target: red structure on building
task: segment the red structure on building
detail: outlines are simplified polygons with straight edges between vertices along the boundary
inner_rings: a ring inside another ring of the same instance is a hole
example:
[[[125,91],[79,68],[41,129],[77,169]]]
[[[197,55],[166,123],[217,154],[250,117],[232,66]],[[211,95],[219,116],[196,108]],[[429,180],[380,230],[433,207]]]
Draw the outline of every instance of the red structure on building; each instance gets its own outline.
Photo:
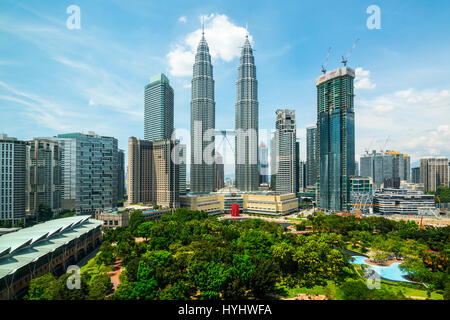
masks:
[[[231,207],[231,216],[238,217],[239,217],[239,204],[232,204]]]

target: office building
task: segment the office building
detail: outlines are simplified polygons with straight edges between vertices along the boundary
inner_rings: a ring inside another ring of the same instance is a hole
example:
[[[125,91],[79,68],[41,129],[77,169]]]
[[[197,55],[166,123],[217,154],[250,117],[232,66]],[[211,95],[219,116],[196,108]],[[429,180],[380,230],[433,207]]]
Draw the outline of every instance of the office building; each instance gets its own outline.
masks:
[[[416,167],[411,169],[411,182],[415,184],[417,184],[421,183],[420,176],[420,167]]]
[[[317,141],[318,143],[317,136],[317,127],[316,125],[310,126],[306,128],[306,153],[307,177],[306,182],[307,180],[307,186],[313,186],[316,184],[318,175],[318,154]]]
[[[191,110],[191,159],[190,182],[190,191],[193,193],[206,193],[211,192],[215,189],[214,174],[214,163],[213,163],[215,152],[213,131],[215,128],[215,111],[214,90],[213,69],[209,48],[203,33],[201,40],[197,48],[193,70],[193,78],[191,84],[192,91]]]
[[[438,186],[448,186],[449,182],[449,168],[448,164],[449,162],[448,158],[444,157],[429,157],[420,159],[420,180],[424,185],[425,191],[436,191]]]
[[[260,184],[269,184],[270,182],[270,172],[269,167],[268,152],[268,148],[266,144],[265,143],[261,143],[259,147],[259,168],[260,180]]]
[[[61,159],[62,171],[62,198],[61,203],[62,209],[75,210],[76,213],[93,214],[96,209],[112,209],[117,207],[118,196],[118,141],[115,137],[100,136],[91,131],[86,134],[82,133],[75,133],[61,134],[54,137],[41,138],[48,140],[59,142],[62,153]]]
[[[409,155],[394,151],[377,152],[373,149],[372,153],[367,152],[360,157],[361,166],[360,175],[365,176],[372,177],[375,185],[378,188],[382,187],[389,188],[399,188],[400,181],[409,181],[411,177],[410,174],[410,159]]]
[[[62,177],[61,156],[62,154],[59,143],[54,141],[41,139],[35,139],[28,142],[27,149],[27,213],[36,215],[40,205],[44,205],[50,208],[53,213],[58,213],[61,209],[62,187]]]
[[[319,163],[319,207],[323,209],[342,211],[347,209],[347,204],[349,200],[349,180],[355,171],[355,147],[354,114],[354,80],[355,74],[354,70],[348,67],[343,67],[327,73],[318,78],[316,82],[317,90],[317,119]]]
[[[214,166],[215,168],[215,191],[224,188],[225,184],[224,175],[224,164],[222,155],[218,152],[216,151]]]
[[[0,165],[1,169],[0,182],[0,221],[11,221],[14,225],[17,221],[25,219],[26,201],[26,192],[27,188],[26,183],[26,142],[18,140],[5,134],[0,134]]]
[[[421,211],[426,210],[433,211],[435,208],[435,204],[434,195],[425,194],[421,191],[414,191],[406,189],[385,189],[383,188],[375,192],[373,200],[374,208],[374,213],[385,214],[417,214]]]
[[[149,141],[136,139],[134,136],[129,138],[128,160],[129,170],[128,193],[128,203],[133,204],[150,202],[153,206],[160,206],[168,208],[175,208],[179,207],[179,159],[175,158],[172,162],[172,153],[178,141],[172,140],[157,140]]]
[[[187,146],[184,144],[179,144],[179,162],[180,160],[179,167],[179,195],[186,195],[187,191],[187,187],[186,183],[187,177],[186,169],[187,153]]]
[[[298,149],[297,151],[298,145],[296,142],[296,127],[295,110],[283,109],[277,109],[276,114],[275,150],[276,162],[276,185],[275,189],[279,194],[296,193],[298,189]]]
[[[253,52],[247,35],[245,42],[241,52],[240,62],[238,70],[238,78],[236,84],[236,90],[237,94],[235,112],[236,145],[235,160],[235,170],[236,188],[243,191],[257,191],[259,186],[258,153],[258,83],[256,77],[256,70]]]
[[[299,161],[299,191],[302,192],[307,188],[307,162],[305,161]]]
[[[125,197],[125,155],[124,150],[120,149],[118,149],[118,163],[117,167],[118,175],[118,180],[117,178],[118,183],[117,192],[118,196],[118,200],[123,200]]]
[[[144,113],[144,140],[158,140],[171,139],[171,136],[174,130],[174,92],[167,77],[162,73],[152,76],[149,84],[145,86]]]

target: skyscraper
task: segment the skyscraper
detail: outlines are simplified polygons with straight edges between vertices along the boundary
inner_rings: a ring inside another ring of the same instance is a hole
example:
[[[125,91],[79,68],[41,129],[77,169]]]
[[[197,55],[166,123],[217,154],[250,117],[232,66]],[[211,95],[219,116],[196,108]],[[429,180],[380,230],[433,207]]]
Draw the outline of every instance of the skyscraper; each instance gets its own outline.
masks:
[[[18,140],[15,138],[9,137],[5,134],[0,134],[0,165],[1,169],[0,182],[0,221],[12,221],[13,224],[19,220],[25,219],[26,199],[26,192],[27,188],[26,183],[26,142]]]
[[[307,142],[306,147],[307,158],[306,162],[307,170],[307,175],[306,179],[307,183],[307,186],[313,186],[316,184],[318,175],[318,155],[317,150],[318,152],[317,143],[317,127],[315,124],[314,126],[310,126],[306,128],[306,138]]]
[[[125,196],[125,157],[124,150],[120,149],[118,149],[118,163],[117,167],[118,177],[117,181],[118,183],[117,192],[118,196],[118,200],[123,200]]]
[[[259,162],[260,182],[262,184],[269,184],[270,182],[269,162],[268,157],[268,149],[266,145],[267,144],[261,143],[259,147]]]
[[[319,207],[332,210],[346,210],[349,199],[349,177],[354,174],[355,158],[354,106],[354,87],[353,82],[355,75],[354,70],[348,67],[344,67],[333,71],[330,71],[318,78],[316,82],[317,90],[317,115],[319,162]]]
[[[384,187],[390,186],[391,187],[399,188],[400,181],[410,181],[410,156],[394,151],[390,151],[376,152],[374,149],[371,154],[367,152],[360,157],[361,166],[360,175],[366,177],[372,177],[375,185],[379,188],[384,184]]]
[[[174,129],[174,91],[170,85],[169,80],[163,73],[161,73],[151,77],[149,84],[145,86],[144,113],[144,140],[157,140],[170,139]]]
[[[109,210],[117,207],[118,195],[118,141],[115,137],[100,136],[91,131],[86,134],[82,133],[75,133],[61,134],[54,137],[42,138],[60,143],[62,154],[61,160],[62,168],[63,189],[61,204],[63,209],[74,209],[78,213],[93,213],[97,209],[102,209]]]
[[[235,119],[236,139],[235,166],[236,188],[242,191],[253,191],[258,190],[259,184],[258,159],[258,95],[258,83],[256,79],[256,70],[253,52],[247,35],[241,52],[240,63],[238,70],[238,79],[236,83],[236,98]]]
[[[421,183],[420,176],[420,167],[415,167],[411,169],[411,182],[417,184]]]
[[[215,186],[214,179],[214,156],[215,152],[213,131],[215,128],[215,111],[214,90],[213,69],[209,48],[203,33],[197,51],[193,68],[191,112],[191,159],[190,182],[190,189],[192,193],[205,193],[214,191]]]
[[[178,140],[140,140],[130,136],[128,143],[128,151],[129,174],[128,189],[128,199],[130,203],[150,202],[155,205],[172,208],[179,208],[179,167],[178,163],[179,159],[172,161],[171,156]]]
[[[275,140],[276,172],[275,190],[281,194],[292,193],[296,193],[298,186],[298,163],[297,154],[296,131],[295,111],[287,109],[278,109],[276,112],[276,127]]]
[[[448,158],[444,157],[429,157],[420,159],[420,179],[424,186],[424,191],[436,191],[438,186],[448,186],[449,176]]]
[[[307,166],[306,161],[299,161],[299,192],[304,191],[304,190],[307,186]]]
[[[42,139],[35,139],[27,143],[27,183],[28,187],[27,194],[27,211],[34,214],[36,214],[40,204],[47,206],[55,213],[61,210],[62,184],[61,150],[58,142]]]
[[[215,190],[218,190],[224,188],[225,184],[224,177],[224,167],[223,158],[221,154],[217,152],[216,152],[214,165],[215,167]]]
[[[184,144],[179,144],[179,161],[180,159],[179,168],[179,194],[182,195],[186,195],[187,191],[186,182],[187,177],[186,176],[186,159],[187,153],[186,155],[187,150],[187,146]]]

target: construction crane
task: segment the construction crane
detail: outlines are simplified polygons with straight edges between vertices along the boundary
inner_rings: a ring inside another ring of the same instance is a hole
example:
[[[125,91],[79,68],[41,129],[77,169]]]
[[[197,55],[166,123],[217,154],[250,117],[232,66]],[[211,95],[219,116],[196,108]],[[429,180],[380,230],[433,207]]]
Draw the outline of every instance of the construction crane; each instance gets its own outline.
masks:
[[[380,151],[386,151],[386,147],[389,139],[389,136],[387,136],[383,149]]]
[[[350,205],[356,206],[356,218],[360,218],[359,210],[360,206],[369,206],[376,207],[380,207],[383,205],[375,204],[370,204],[352,203],[347,204]],[[403,207],[399,205],[393,205],[389,204],[388,207]],[[346,216],[350,215],[349,214],[347,210]]]
[[[331,51],[331,47],[329,47],[328,52],[326,58],[324,62],[324,64],[322,64],[322,67],[321,72],[325,74],[326,72],[327,65],[328,63],[328,59]]]
[[[346,66],[349,58],[352,53],[352,52],[356,46],[359,40],[359,38],[357,38],[352,47],[345,57],[343,55],[342,58],[341,63],[343,63],[345,67]]]

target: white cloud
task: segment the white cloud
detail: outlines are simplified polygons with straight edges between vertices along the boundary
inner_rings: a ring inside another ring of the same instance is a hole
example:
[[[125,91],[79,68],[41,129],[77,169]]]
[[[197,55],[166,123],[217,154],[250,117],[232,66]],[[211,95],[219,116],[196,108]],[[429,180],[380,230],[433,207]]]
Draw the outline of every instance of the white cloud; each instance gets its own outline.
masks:
[[[179,17],[178,21],[181,22],[185,23],[186,21],[187,23],[187,18],[184,16],[180,16],[182,17]]]
[[[205,21],[205,36],[208,43],[213,61],[221,60],[225,62],[229,62],[240,55],[240,51],[245,39],[247,32],[244,27],[240,27],[232,23],[226,15],[216,14],[210,14],[212,15],[200,17],[200,22],[204,17]],[[178,43],[174,44],[173,48],[167,55],[169,63],[169,71],[172,76],[187,76],[192,75],[192,67],[194,63],[196,49],[201,38],[202,34],[202,29],[200,28],[188,34]],[[249,39],[252,43],[252,37],[250,34]]]
[[[356,89],[374,89],[377,85],[371,80],[370,76],[371,72],[369,70],[365,70],[361,67],[359,67],[355,69],[355,83],[354,85]]]
[[[369,147],[371,141],[375,138],[375,142],[370,149],[379,149],[383,148],[387,137],[389,137],[386,149],[392,149],[412,155],[412,162],[428,155],[437,155],[450,156],[450,106],[450,95],[448,90],[428,89],[420,90],[412,89],[402,90],[370,99],[359,98],[355,103],[356,109],[356,122],[357,152],[361,153],[364,149]]]

